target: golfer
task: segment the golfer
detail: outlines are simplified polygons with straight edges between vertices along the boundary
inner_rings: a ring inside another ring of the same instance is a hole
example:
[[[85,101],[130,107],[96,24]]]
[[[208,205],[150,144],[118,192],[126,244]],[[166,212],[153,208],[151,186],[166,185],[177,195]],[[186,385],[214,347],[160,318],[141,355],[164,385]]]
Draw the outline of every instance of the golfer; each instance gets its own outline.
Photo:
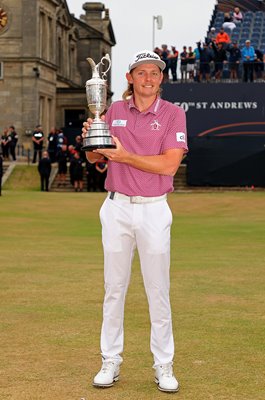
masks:
[[[102,225],[102,237],[104,252],[104,268],[105,292],[101,341],[102,368],[94,378],[93,385],[99,387],[110,387],[118,380],[124,343],[124,334],[123,327],[125,298],[129,283],[134,252],[137,246],[139,255],[144,284],[149,306],[151,329],[150,345],[154,360],[155,381],[162,392],[178,392],[179,384],[173,373],[174,346],[169,292],[170,248],[170,231],[172,220],[172,214],[167,202],[167,194],[173,191],[173,178],[187,149],[186,125],[185,114],[182,109],[162,99],[159,95],[165,64],[153,51],[142,50],[133,57],[126,75],[128,86],[122,101],[114,102],[108,110],[105,117],[116,145],[116,149],[99,149],[85,153],[89,162],[94,163],[106,157],[109,161],[105,187],[108,193],[100,211],[100,217]],[[83,137],[93,121],[89,118],[83,127]]]

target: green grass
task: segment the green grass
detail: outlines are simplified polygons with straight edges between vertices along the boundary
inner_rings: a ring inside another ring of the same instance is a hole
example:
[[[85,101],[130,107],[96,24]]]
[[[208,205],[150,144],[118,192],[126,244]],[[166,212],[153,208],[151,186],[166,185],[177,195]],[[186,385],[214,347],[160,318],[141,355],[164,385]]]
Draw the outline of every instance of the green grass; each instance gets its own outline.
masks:
[[[25,191],[30,190],[39,190],[40,186],[40,178],[37,167],[37,164],[33,165],[25,165],[17,164],[14,169],[12,173],[4,185],[4,189],[7,190]]]
[[[265,330],[265,276],[264,272],[265,256],[265,194],[252,192],[207,194],[171,194],[169,200],[174,216],[172,231],[171,295],[176,352],[174,368],[182,389],[176,396],[159,392],[153,383],[152,358],[149,348],[149,323],[148,310],[137,256],[134,263],[132,278],[126,302],[125,321],[125,349],[120,381],[112,389],[96,390],[90,384],[100,365],[99,346],[103,292],[103,280],[101,234],[98,212],[105,195],[100,193],[48,193],[4,190],[0,203],[1,239],[0,266],[0,396],[1,400],[81,400],[159,399],[202,400],[264,400]]]

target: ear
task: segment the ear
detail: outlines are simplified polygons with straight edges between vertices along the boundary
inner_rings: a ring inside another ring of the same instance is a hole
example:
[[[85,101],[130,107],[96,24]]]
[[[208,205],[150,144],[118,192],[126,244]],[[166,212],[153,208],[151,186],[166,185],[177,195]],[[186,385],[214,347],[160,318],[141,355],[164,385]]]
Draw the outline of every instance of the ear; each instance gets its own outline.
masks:
[[[132,84],[133,83],[133,79],[131,74],[128,72],[126,74],[126,78],[129,84]]]

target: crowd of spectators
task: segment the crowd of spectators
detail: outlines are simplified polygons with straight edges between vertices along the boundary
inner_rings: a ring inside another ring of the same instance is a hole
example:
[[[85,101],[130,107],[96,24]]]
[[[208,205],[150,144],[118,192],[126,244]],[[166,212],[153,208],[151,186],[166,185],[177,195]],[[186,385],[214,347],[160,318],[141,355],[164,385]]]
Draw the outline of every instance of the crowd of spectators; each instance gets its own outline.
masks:
[[[166,44],[161,45],[161,48],[157,47],[154,50],[166,64],[164,72],[164,82],[172,81],[173,82],[193,82],[229,80],[236,81],[251,82],[255,80],[265,80],[264,72],[265,54],[259,48],[252,46],[250,39],[246,39],[244,44],[241,48],[237,40],[231,40],[233,30],[243,22],[243,15],[238,7],[235,7],[232,13],[224,13],[224,21],[221,27],[218,31],[213,26],[210,30],[204,42],[198,41],[195,48],[183,46],[182,51],[178,51],[175,46],[168,47]]]
[[[66,187],[67,183],[67,174],[69,171],[70,181],[74,191],[81,192],[84,190],[84,182],[86,179],[86,191],[104,191],[104,185],[107,167],[107,161],[102,161],[101,163],[91,164],[86,160],[85,153],[82,149],[82,139],[80,135],[75,136],[75,144],[68,144],[68,141],[62,130],[57,130],[56,128],[52,128],[47,138],[47,151],[43,152],[44,144],[44,134],[41,126],[38,125],[33,133],[32,138],[33,143],[35,147],[36,131],[39,135],[38,149],[35,149],[32,162],[36,163],[35,151],[39,152],[39,161],[38,168],[42,179],[40,170],[43,163],[49,170],[48,163],[52,164],[57,162],[58,168],[58,187]],[[41,180],[41,190],[45,190],[48,191],[47,185]]]

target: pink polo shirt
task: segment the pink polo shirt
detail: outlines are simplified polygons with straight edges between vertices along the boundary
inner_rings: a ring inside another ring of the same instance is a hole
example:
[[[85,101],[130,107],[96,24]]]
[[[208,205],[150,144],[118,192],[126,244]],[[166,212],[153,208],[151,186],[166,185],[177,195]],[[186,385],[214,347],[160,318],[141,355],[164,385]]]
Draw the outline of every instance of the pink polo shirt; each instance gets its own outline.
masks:
[[[140,155],[157,155],[162,154],[165,150],[182,148],[187,151],[186,119],[184,110],[177,106],[160,98],[158,98],[146,112],[140,112],[134,104],[133,97],[128,101],[117,101],[111,105],[106,114],[106,121],[110,127],[111,134],[118,138],[126,150],[132,153]],[[174,190],[173,185],[173,177],[142,171],[126,164],[109,161],[105,188],[109,191],[116,191],[131,196],[144,196],[146,197],[159,196]]]

